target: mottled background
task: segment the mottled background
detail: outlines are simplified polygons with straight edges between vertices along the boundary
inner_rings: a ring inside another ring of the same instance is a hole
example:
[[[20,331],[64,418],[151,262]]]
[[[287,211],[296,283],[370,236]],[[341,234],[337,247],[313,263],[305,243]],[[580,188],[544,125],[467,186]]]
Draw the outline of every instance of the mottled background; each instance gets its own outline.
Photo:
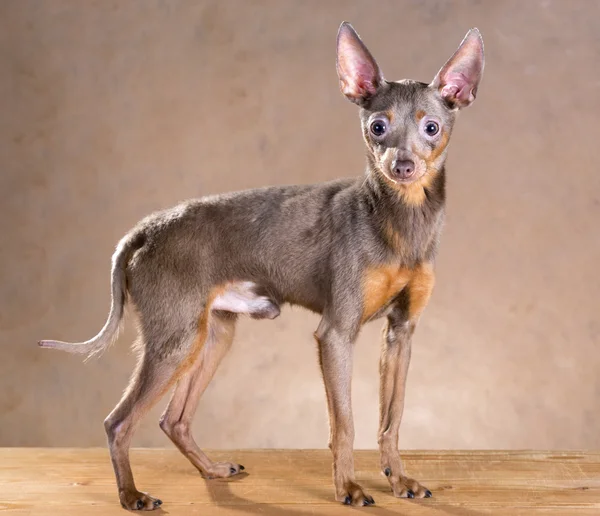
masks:
[[[189,197],[272,184],[306,183],[362,174],[364,159],[356,109],[340,95],[335,70],[335,35],[342,19],[353,23],[390,79],[430,80],[472,25],[481,28],[486,45],[487,67],[476,103],[462,114],[453,137],[449,159],[448,220],[439,257],[438,285],[415,339],[400,446],[407,448],[600,448],[600,305],[600,176],[596,151],[600,105],[600,1],[311,1],[5,0],[0,3],[0,445],[88,446],[105,444],[102,421],[119,399],[135,361],[129,346],[134,337],[132,321],[116,345],[100,360],[82,364],[81,357],[37,350],[39,338],[74,340],[92,337],[104,323],[109,307],[109,260],[116,242],[140,217]],[[196,438],[204,447],[326,447],[328,434],[325,400],[312,334],[319,318],[300,309],[288,309],[274,322],[245,320],[239,327],[237,341],[199,405],[195,427]],[[367,326],[357,343],[353,392],[357,448],[375,448],[378,417],[378,362],[381,321]],[[157,426],[166,398],[145,419],[133,442],[137,446],[171,446]]]

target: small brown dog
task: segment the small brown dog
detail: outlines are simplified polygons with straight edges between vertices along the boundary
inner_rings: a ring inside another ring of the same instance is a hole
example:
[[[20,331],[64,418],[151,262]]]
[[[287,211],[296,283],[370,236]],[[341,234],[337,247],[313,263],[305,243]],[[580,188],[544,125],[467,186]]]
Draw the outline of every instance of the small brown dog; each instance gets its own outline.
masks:
[[[351,505],[369,505],[375,502],[355,481],[353,457],[354,430],[351,403],[352,346],[363,324],[380,317],[387,317],[381,356],[380,422],[378,438],[382,468],[396,497],[430,497],[432,492],[405,475],[398,449],[398,434],[403,410],[406,378],[411,352],[411,338],[434,285],[434,260],[444,217],[446,159],[448,144],[458,110],[473,103],[484,67],[483,44],[478,29],[472,29],[430,84],[407,80],[387,82],[372,56],[349,23],[342,23],[337,37],[337,70],[343,95],[360,107],[361,126],[367,150],[367,168],[364,177],[307,186],[272,187],[192,200],[144,219],[120,241],[112,260],[112,305],[106,325],[94,339],[78,344],[41,340],[40,346],[96,356],[116,338],[127,299],[135,308],[141,333],[140,360],[122,400],[104,421],[121,503],[127,509],[154,509],[163,502],[136,489],[128,456],[130,441],[141,416],[174,384],[174,393],[159,426],[205,478],[230,477],[245,469],[237,463],[213,463],[199,448],[189,430],[198,401],[232,343],[237,315],[245,313],[255,318],[276,318],[283,303],[296,304],[323,315],[315,333],[329,410],[335,499]]]

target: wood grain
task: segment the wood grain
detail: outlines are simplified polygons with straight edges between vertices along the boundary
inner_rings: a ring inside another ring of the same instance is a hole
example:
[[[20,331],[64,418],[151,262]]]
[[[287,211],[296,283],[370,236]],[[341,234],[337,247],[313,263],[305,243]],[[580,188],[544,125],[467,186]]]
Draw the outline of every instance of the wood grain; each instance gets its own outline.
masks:
[[[376,500],[376,507],[353,509],[334,502],[331,478],[331,458],[328,450],[289,450],[217,451],[208,453],[214,460],[233,460],[244,464],[248,473],[233,479],[205,481],[176,450],[135,449],[130,452],[138,488],[164,500],[163,508],[153,514],[186,515],[274,515],[285,514],[293,516],[353,514],[357,511],[382,515],[400,514],[405,515],[585,515],[600,514],[600,452],[507,451],[411,451],[403,454],[408,474],[420,480],[434,492],[434,498],[419,500],[395,499],[388,490],[387,481],[379,471],[378,453],[374,451],[356,451],[356,477]],[[127,514],[118,504],[114,478],[107,451],[103,449],[0,448],[0,515],[101,515],[106,516]]]

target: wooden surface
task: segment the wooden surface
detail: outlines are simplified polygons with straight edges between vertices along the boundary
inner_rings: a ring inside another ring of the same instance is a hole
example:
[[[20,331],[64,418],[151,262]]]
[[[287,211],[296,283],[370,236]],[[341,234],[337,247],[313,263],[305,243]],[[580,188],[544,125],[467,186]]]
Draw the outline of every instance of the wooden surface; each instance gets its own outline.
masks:
[[[374,507],[350,508],[333,501],[330,454],[328,450],[308,451],[285,450],[214,452],[209,454],[215,460],[230,460],[244,464],[247,473],[233,479],[205,481],[177,450],[137,449],[130,452],[138,488],[162,499],[165,504],[153,514],[186,515],[278,515],[305,516],[317,514],[332,515],[354,515],[357,511],[377,515],[525,515],[534,514],[557,515],[600,515],[600,453],[579,452],[405,452],[404,456],[407,472],[433,490],[434,498],[417,500],[396,499],[389,492],[386,479],[379,471],[378,454],[373,451],[359,451],[355,454],[357,479],[377,501]],[[126,514],[118,502],[112,469],[106,449],[66,449],[0,448],[0,515],[101,515],[106,516]]]

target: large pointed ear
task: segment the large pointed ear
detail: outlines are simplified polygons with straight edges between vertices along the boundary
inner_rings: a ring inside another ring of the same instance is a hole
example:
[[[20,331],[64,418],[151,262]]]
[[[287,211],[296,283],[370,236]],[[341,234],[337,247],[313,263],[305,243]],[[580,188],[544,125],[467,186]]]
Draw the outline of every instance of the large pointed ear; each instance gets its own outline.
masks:
[[[475,100],[478,86],[482,77],[484,66],[484,50],[482,37],[478,29],[472,28],[467,34],[456,51],[440,70],[430,85],[437,89],[441,95],[452,107],[463,108],[468,106]]]
[[[357,104],[361,105],[375,94],[383,83],[384,79],[375,60],[351,25],[344,21],[339,28],[337,39],[337,70],[341,90],[348,99]]]

